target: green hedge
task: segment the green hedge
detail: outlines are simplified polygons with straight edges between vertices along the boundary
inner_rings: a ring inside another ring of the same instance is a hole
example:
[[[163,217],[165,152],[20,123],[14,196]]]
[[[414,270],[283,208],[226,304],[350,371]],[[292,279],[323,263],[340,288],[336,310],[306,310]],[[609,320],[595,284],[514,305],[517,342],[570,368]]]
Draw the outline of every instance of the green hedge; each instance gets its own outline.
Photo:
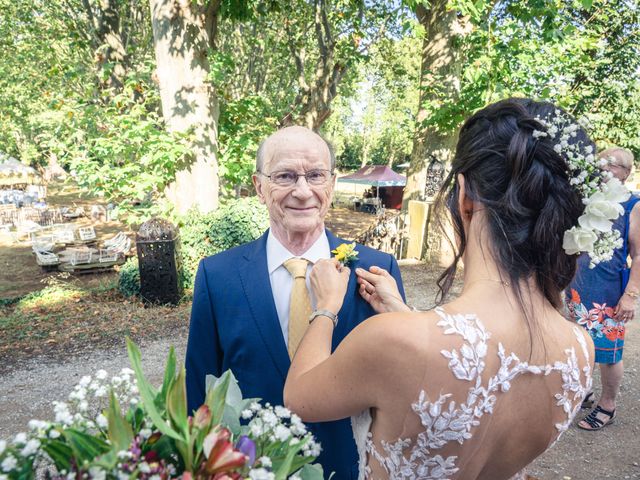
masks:
[[[125,264],[121,266],[119,272],[118,287],[120,291],[124,296],[129,297],[140,294],[140,279],[137,256],[127,260]]]
[[[249,198],[229,200],[213,212],[203,214],[196,210],[192,210],[184,216],[178,219],[182,262],[182,271],[180,277],[184,288],[192,288],[199,261],[203,258],[257,239],[269,227],[269,219],[267,209],[254,197]],[[119,289],[123,295],[129,297],[140,293],[140,282],[137,258],[131,258],[120,268],[119,277]]]
[[[192,288],[198,263],[203,258],[257,239],[269,227],[269,219],[267,210],[256,197],[230,200],[213,212],[205,214],[195,211],[191,211],[179,220],[180,236],[183,266],[183,279],[185,288]]]

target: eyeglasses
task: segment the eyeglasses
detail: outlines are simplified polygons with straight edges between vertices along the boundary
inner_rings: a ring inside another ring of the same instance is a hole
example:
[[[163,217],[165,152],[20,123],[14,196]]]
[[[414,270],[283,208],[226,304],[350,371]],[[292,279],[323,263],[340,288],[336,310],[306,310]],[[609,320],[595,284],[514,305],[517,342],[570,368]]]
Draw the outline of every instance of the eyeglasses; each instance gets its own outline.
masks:
[[[268,175],[261,172],[256,172],[268,178],[273,183],[279,186],[290,187],[295,185],[300,177],[304,177],[309,185],[314,186],[320,186],[324,185],[333,177],[334,173],[329,170],[319,169],[315,169],[301,174],[299,174],[294,171],[288,170],[275,171]]]
[[[614,167],[622,169],[626,171],[630,171],[631,169],[628,167],[627,166],[615,163],[609,163],[610,168],[611,167]]]

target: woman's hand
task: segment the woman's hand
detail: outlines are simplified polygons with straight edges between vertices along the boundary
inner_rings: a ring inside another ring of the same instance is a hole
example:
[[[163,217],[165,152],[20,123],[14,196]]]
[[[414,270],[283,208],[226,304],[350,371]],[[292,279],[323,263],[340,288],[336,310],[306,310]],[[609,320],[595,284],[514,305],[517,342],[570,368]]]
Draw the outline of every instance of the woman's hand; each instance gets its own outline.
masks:
[[[349,267],[344,267],[340,262],[333,258],[320,260],[315,263],[310,275],[310,285],[316,300],[316,308],[327,310],[337,315],[342,305],[349,281],[350,271]]]
[[[408,311],[412,310],[404,303],[400,294],[394,277],[385,270],[376,266],[373,266],[367,271],[361,268],[356,268],[356,274],[358,279],[360,295],[368,302],[377,313]]]
[[[617,321],[627,322],[633,319],[635,315],[636,306],[636,302],[634,298],[630,297],[629,295],[623,294],[619,301],[619,302],[614,311],[615,317]]]

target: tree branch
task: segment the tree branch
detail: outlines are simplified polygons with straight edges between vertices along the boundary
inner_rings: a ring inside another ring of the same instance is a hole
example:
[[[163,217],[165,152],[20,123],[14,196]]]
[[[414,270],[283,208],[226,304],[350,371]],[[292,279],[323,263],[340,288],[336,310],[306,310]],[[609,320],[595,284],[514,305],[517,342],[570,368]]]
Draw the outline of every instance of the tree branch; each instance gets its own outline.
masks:
[[[205,14],[205,32],[207,35],[210,49],[211,48],[215,50],[217,49],[216,41],[217,43],[218,21],[218,15],[221,3],[221,0],[211,0],[206,6],[204,16]]]

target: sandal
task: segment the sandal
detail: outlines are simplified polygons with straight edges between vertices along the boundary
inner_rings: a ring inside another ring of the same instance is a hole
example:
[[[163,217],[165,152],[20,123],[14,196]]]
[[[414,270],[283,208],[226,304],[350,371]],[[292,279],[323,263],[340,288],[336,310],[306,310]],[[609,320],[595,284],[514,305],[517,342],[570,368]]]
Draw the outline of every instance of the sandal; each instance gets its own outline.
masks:
[[[609,411],[604,409],[598,405],[586,416],[582,419],[589,427],[584,426],[580,424],[580,421],[577,426],[583,430],[594,431],[599,430],[613,423],[615,418],[615,410]],[[598,416],[599,412],[600,413],[609,417],[607,421],[602,421]]]
[[[589,409],[593,408],[595,402],[594,393],[592,390],[591,392],[587,393],[587,394],[582,402],[581,407],[581,409]]]

